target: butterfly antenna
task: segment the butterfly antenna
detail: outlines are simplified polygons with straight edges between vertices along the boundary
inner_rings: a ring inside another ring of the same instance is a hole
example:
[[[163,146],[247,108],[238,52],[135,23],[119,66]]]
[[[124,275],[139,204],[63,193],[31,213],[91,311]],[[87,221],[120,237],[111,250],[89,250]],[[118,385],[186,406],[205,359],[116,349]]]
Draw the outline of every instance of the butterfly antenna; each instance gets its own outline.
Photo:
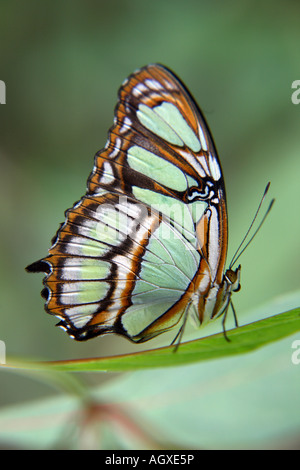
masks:
[[[264,200],[266,196],[270,186],[270,182],[269,182],[266,187],[263,195],[260,202],[253,219],[245,235],[235,253],[232,258],[231,262],[229,266],[230,270],[248,246],[256,235],[260,229],[263,224],[273,205],[275,201],[273,198],[263,218],[258,227],[253,235],[242,250],[243,251],[239,251],[247,238],[252,228],[260,210]]]
[[[272,207],[275,201],[273,198],[263,218],[258,227],[251,238],[250,239],[231,265],[231,267],[233,266],[240,257],[241,255],[249,245],[252,241],[260,229],[264,222]]]

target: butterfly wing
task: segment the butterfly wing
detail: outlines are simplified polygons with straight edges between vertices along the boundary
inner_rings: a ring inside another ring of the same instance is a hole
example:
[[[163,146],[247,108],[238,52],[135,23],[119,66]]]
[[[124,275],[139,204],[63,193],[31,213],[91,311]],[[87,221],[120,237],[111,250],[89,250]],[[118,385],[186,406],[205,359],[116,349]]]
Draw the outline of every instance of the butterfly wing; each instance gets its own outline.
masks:
[[[196,289],[206,296],[214,283],[221,283],[227,248],[227,220],[224,183],[214,144],[203,116],[188,91],[174,74],[161,65],[151,65],[139,70],[129,77],[120,88],[114,123],[105,148],[96,154],[94,168],[88,180],[87,194],[66,213],[66,221],[59,230],[47,257],[28,267],[28,271],[42,271],[47,273],[43,294],[46,299],[46,310],[61,319],[60,325],[74,338],[80,340],[111,332],[121,334],[134,341],[145,341],[179,323],[186,308],[191,303]],[[197,313],[200,323],[204,308],[200,307]]]

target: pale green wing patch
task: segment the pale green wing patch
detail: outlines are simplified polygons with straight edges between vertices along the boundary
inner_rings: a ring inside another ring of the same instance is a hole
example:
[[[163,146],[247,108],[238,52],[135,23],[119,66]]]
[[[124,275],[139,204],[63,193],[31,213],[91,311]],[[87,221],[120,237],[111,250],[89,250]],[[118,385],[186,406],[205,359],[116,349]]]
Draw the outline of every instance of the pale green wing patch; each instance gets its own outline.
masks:
[[[172,144],[182,147],[185,145],[193,151],[198,153],[201,149],[200,142],[193,131],[182,116],[178,108],[171,103],[163,102],[163,103],[153,108],[151,108],[141,103],[136,114],[141,123],[155,134]]]
[[[104,279],[107,277],[110,271],[110,264],[100,259],[95,258],[77,257],[73,257],[65,259],[62,273],[61,275],[62,279],[67,281],[70,280],[83,280]]]
[[[64,283],[62,287],[62,291],[60,294],[60,299],[61,303],[66,305],[77,304],[83,304],[88,303],[99,302],[106,294],[109,288],[109,284],[105,282],[97,281],[82,281],[80,282]]]
[[[183,172],[173,164],[149,151],[137,146],[132,146],[127,153],[128,157],[128,162],[131,168],[153,179],[157,182],[177,191],[185,191],[187,188],[187,181]]]

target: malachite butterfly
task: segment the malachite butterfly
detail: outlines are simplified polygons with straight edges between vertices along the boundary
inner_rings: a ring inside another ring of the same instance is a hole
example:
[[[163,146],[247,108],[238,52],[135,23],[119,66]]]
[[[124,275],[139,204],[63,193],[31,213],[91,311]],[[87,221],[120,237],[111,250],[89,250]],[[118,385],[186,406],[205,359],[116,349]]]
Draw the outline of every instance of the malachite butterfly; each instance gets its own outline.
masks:
[[[121,86],[114,119],[105,148],[96,154],[94,168],[88,180],[86,195],[65,213],[66,219],[57,232],[48,256],[28,266],[27,271],[46,273],[42,294],[46,301],[46,311],[60,319],[59,325],[74,339],[84,340],[108,333],[116,333],[136,342],[144,342],[174,327],[181,333],[188,316],[199,326],[226,313],[233,293],[240,288],[240,266],[235,270],[230,268],[225,271],[228,233],[225,189],[223,176],[213,139],[202,113],[184,85],[172,72],[162,65],[154,64],[137,70]]]

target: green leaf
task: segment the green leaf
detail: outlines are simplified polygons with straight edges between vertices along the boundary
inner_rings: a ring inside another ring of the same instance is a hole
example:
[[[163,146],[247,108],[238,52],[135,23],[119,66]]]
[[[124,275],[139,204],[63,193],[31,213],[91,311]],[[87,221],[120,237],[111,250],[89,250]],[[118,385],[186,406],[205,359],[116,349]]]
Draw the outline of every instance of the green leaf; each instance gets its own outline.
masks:
[[[4,367],[41,370],[56,370],[73,372],[78,371],[82,372],[93,371],[122,371],[137,370],[149,368],[176,366],[247,353],[279,340],[300,330],[300,307],[296,309],[255,322],[246,325],[227,332],[230,342],[226,341],[222,333],[217,334],[181,344],[175,354],[173,346],[166,347],[135,353],[102,358],[94,358],[77,360],[34,362],[13,360],[9,360]]]

